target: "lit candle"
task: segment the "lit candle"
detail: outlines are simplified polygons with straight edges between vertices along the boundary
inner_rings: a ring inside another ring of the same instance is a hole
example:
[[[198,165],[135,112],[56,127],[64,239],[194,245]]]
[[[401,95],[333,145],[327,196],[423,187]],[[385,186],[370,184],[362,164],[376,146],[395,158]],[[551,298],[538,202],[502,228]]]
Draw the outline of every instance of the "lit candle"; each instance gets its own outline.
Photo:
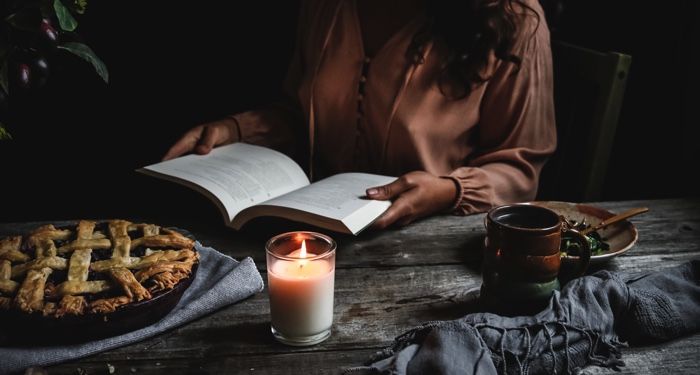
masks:
[[[292,345],[311,345],[321,342],[330,336],[333,314],[334,275],[336,246],[334,241],[325,235],[312,232],[292,232],[273,237],[267,244],[267,262],[272,334],[281,342]]]

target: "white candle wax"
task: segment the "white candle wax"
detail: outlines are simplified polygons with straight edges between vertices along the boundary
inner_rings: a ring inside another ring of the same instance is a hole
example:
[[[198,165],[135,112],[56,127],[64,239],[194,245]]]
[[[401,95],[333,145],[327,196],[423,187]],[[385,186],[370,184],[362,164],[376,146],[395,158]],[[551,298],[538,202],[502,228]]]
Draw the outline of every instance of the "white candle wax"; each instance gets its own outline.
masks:
[[[316,254],[309,253],[302,257],[301,248],[287,255],[290,258],[301,258],[297,260],[276,259],[268,271],[268,278],[270,302],[271,322],[275,330],[288,337],[302,337],[316,335],[328,330],[332,326],[333,310],[334,276],[334,265],[327,259],[306,260],[302,258],[313,258]]]

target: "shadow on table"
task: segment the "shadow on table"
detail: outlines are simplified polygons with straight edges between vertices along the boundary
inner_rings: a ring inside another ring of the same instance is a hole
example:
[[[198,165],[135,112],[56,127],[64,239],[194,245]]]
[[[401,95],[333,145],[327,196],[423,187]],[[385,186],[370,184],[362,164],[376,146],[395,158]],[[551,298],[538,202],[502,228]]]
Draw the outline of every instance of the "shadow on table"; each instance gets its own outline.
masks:
[[[270,332],[270,322],[259,322],[257,323],[246,323],[224,326],[208,327],[201,330],[196,334],[206,336],[206,341],[213,344],[209,347],[215,348],[217,343],[225,344],[230,347],[245,347],[249,348],[254,347],[267,347],[277,344]]]

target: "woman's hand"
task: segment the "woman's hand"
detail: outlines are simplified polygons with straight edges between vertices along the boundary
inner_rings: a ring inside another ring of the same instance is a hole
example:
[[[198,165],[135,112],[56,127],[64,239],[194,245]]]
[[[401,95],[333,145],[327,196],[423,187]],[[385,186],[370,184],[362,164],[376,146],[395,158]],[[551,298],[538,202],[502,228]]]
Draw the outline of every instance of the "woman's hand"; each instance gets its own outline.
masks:
[[[201,155],[207,154],[215,147],[224,144],[232,143],[238,141],[237,125],[234,119],[227,118],[194,127],[185,133],[168,151],[163,158],[163,161],[175,158],[189,152],[194,152]]]
[[[390,184],[367,189],[366,193],[369,198],[380,200],[393,200],[392,206],[373,224],[372,228],[382,229],[394,224],[401,226],[408,224],[419,218],[447,210],[456,202],[458,190],[457,186],[452,179],[439,177],[423,171],[415,171],[402,176]]]

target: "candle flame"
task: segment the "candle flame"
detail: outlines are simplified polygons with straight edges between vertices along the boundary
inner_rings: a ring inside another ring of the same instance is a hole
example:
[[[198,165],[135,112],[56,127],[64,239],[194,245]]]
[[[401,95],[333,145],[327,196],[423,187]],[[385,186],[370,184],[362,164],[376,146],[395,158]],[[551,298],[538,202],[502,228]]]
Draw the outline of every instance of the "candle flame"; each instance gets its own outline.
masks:
[[[307,252],[305,243],[305,239],[304,241],[303,239],[300,252],[300,258],[306,258],[307,256]]]
[[[304,258],[307,258],[307,252],[305,242],[305,240],[302,240],[302,244],[300,249],[299,252],[299,256],[300,260],[298,262],[299,268],[303,268],[306,264],[308,261]]]

